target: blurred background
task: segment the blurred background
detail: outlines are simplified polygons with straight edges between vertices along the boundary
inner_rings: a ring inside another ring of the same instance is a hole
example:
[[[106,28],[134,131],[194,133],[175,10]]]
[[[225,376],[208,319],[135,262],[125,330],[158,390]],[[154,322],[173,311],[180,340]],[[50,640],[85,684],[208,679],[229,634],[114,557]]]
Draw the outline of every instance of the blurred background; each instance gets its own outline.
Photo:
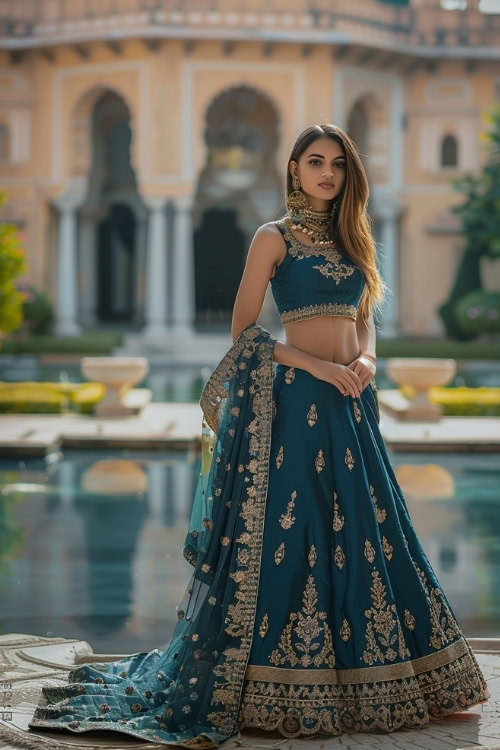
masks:
[[[500,413],[500,0],[0,0],[0,407],[4,413],[51,410],[63,419],[76,410],[68,387],[80,379],[81,355],[147,356],[150,368],[143,380],[155,403],[196,402],[210,371],[229,346],[232,309],[250,241],[257,227],[284,214],[283,189],[289,152],[297,135],[310,124],[331,121],[345,129],[359,147],[370,183],[370,211],[382,275],[391,290],[377,324],[378,388],[394,388],[384,369],[388,357],[450,357],[458,363],[452,387],[490,388],[488,403],[453,412],[487,419]],[[154,648],[167,639],[191,567],[179,556],[200,465],[197,452],[141,452],[133,441],[121,451],[104,442],[35,456],[22,448],[39,423],[0,421],[0,431],[19,430],[0,456],[0,631],[87,637],[96,650],[131,651]],[[497,453],[399,451],[393,461],[422,543],[468,636],[499,636],[500,594],[500,473]],[[259,322],[283,340],[278,314],[268,288]],[[21,390],[13,396],[13,385],[39,383],[36,400]],[[41,382],[59,385],[61,392],[40,397]]]

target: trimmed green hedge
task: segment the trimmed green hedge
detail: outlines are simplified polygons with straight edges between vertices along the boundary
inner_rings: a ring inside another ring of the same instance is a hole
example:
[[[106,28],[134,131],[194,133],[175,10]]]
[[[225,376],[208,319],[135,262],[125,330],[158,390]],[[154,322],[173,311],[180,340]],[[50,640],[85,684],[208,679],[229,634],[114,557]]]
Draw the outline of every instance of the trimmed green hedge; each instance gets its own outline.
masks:
[[[500,388],[483,386],[477,387],[462,386],[458,387],[439,387],[430,387],[428,394],[430,401],[441,406],[443,416],[500,416]],[[399,388],[402,394],[408,398],[412,397],[415,392],[414,386],[406,385]]]
[[[36,354],[54,353],[69,354],[89,354],[104,355],[111,354],[114,348],[121,345],[123,336],[120,332],[96,331],[86,333],[76,336],[34,335],[29,335],[25,337],[9,337],[5,339],[0,349],[0,353],[19,354],[31,353]]]
[[[376,349],[377,357],[381,358],[394,357],[430,357],[460,359],[500,360],[500,337],[493,337],[489,340],[462,342],[446,339],[393,339],[389,340],[377,339]]]
[[[67,411],[71,411],[82,414],[92,414],[94,406],[103,398],[106,390],[104,385],[96,382],[74,383],[61,383],[26,381],[17,383],[0,382],[0,414],[59,414]]]

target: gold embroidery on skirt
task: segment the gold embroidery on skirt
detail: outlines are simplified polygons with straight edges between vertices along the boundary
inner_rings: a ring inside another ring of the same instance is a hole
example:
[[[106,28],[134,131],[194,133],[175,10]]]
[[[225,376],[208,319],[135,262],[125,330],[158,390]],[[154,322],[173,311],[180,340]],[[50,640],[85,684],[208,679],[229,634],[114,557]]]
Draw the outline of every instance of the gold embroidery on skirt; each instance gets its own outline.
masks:
[[[374,489],[372,485],[370,485],[370,491],[372,495],[372,499],[375,507],[376,517],[379,524],[385,520],[387,515],[386,510],[379,508],[377,504],[377,498],[374,494]]]
[[[283,528],[287,529],[291,527],[296,519],[292,514],[292,511],[294,507],[297,493],[295,489],[291,494],[291,500],[288,502],[286,514],[281,514],[279,521]]]
[[[275,564],[279,565],[283,559],[285,554],[285,545],[283,541],[276,550],[274,554]]]
[[[361,412],[359,408],[358,404],[356,400],[353,401],[353,406],[354,414],[355,418],[358,423],[361,421]]]
[[[309,564],[311,568],[315,565],[317,559],[317,555],[315,545],[313,544],[310,549],[308,556],[308,558]]]
[[[387,604],[386,599],[386,588],[380,578],[380,572],[374,568],[371,573],[373,581],[371,588],[372,607],[363,611],[369,621],[366,625],[365,639],[366,647],[361,658],[366,664],[371,665],[376,661],[384,662],[393,661],[399,655],[402,660],[411,654],[405,643],[400,621],[398,617],[395,604]],[[392,647],[397,644],[397,651]]]
[[[269,614],[265,613],[262,621],[259,628],[259,635],[263,638],[264,638],[268,630],[268,615]]]
[[[312,573],[308,577],[306,586],[302,596],[303,604],[301,611],[290,613],[288,624],[283,629],[278,647],[272,651],[268,658],[271,663],[277,666],[289,662],[292,667],[298,664],[306,668],[312,665],[319,667],[323,665],[334,667],[336,660],[331,631],[327,623],[327,613],[315,610],[318,598]],[[317,642],[316,638],[322,638],[323,644],[320,653],[312,654],[320,648],[321,642]],[[296,634],[298,642],[294,645],[292,641],[292,630]]]
[[[351,634],[351,629],[348,622],[346,618],[344,618],[342,625],[340,629],[340,634],[343,640],[346,641],[350,638]]]
[[[405,609],[404,614],[405,612],[405,624],[410,630],[414,630],[415,626],[416,623],[415,618],[408,609]]]
[[[295,377],[295,369],[293,366],[291,367],[285,371],[285,382],[290,385],[293,381]]]
[[[375,551],[370,541],[366,539],[365,538],[364,549],[364,554],[367,560],[371,563],[373,563],[375,556]]]
[[[341,570],[345,561],[345,555],[343,550],[341,546],[339,545],[338,544],[335,550],[335,562],[339,568]]]
[[[334,505],[333,526],[333,530],[338,532],[343,528],[344,522],[344,515],[340,516],[338,511],[339,505],[337,502],[337,494],[334,490]]]
[[[382,538],[384,555],[389,560],[393,559],[392,558],[393,552],[393,547],[388,541],[384,535]]]
[[[425,590],[430,612],[430,620],[432,631],[429,641],[429,645],[436,649],[441,648],[461,635],[460,629],[452,613],[444,599],[442,591],[438,588],[435,588],[428,584],[427,579],[423,571],[416,564],[415,567],[422,581]]]
[[[316,424],[318,416],[317,413],[317,409],[316,404],[312,403],[307,414],[307,420],[308,424],[312,427]]]
[[[276,466],[279,470],[283,462],[283,459],[284,449],[283,445],[280,445],[280,447],[276,456]]]
[[[323,470],[325,463],[325,462],[322,449],[319,449],[318,453],[315,459],[315,467],[317,472],[319,473]]]
[[[354,463],[355,465],[354,459],[350,450],[348,446],[346,449],[345,458],[345,462],[351,472],[354,467]]]

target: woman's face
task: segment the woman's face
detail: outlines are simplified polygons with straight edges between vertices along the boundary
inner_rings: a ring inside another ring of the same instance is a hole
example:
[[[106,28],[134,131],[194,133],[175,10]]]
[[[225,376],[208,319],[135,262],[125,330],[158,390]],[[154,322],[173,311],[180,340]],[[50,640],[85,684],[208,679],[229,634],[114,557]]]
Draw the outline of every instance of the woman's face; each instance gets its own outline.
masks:
[[[296,173],[301,183],[301,188],[313,210],[323,211],[328,209],[330,201],[340,193],[344,185],[346,173],[346,158],[342,147],[338,142],[327,136],[321,136],[310,144],[300,156],[297,162],[291,161],[289,167],[291,174]]]

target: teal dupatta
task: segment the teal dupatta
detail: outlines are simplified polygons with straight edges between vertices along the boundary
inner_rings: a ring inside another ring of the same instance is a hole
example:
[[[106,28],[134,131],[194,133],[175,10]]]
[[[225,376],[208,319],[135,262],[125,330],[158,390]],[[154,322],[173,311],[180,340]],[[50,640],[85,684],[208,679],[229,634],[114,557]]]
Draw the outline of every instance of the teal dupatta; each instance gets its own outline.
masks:
[[[70,671],[67,685],[42,687],[42,697],[28,726],[65,729],[78,733],[93,729],[113,730],[163,744],[178,744],[187,747],[213,748],[238,731],[238,713],[252,641],[256,611],[268,483],[272,417],[273,353],[276,338],[256,323],[243,330],[211,374],[200,399],[203,415],[201,469],[195,492],[183,554],[194,570],[183,599],[177,608],[177,621],[171,640],[163,650],[133,654],[114,662],[83,664]]]
[[[192,741],[180,742],[187,746],[214,747],[237,732],[237,716],[253,634],[257,600],[268,481],[272,417],[273,352],[276,339],[258,324],[252,324],[243,330],[215,369],[204,387],[200,400],[204,418],[202,434],[202,463],[182,555],[196,568],[185,597],[178,610],[179,620],[172,639],[184,639],[174,703],[169,702],[170,717],[184,725],[182,737],[192,734]],[[192,713],[181,713],[194,684],[199,697]]]

